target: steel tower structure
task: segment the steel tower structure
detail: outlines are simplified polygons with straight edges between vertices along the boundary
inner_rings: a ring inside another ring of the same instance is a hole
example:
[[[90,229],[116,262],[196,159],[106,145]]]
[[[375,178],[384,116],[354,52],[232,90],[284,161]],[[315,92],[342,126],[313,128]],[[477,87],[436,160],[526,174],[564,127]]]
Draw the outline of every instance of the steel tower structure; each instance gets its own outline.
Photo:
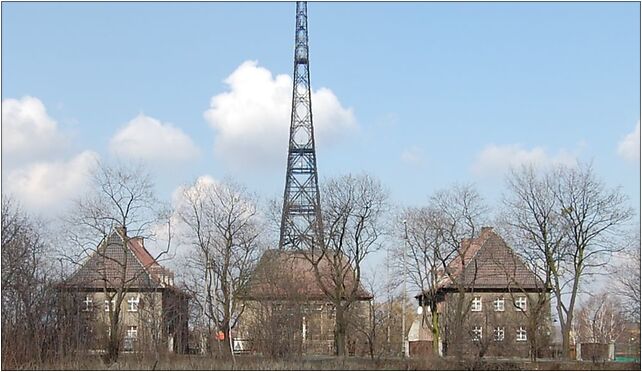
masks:
[[[322,227],[320,203],[312,113],[309,62],[308,43],[307,2],[296,2],[296,20],[293,83],[292,105],[287,166],[279,245],[279,249],[312,250],[322,239]]]

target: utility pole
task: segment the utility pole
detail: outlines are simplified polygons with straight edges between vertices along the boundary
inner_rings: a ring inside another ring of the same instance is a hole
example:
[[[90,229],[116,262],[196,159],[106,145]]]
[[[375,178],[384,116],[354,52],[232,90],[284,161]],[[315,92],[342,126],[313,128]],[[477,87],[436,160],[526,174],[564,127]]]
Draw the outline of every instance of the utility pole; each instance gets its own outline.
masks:
[[[405,318],[406,312],[406,301],[407,291],[406,282],[407,268],[406,259],[407,241],[408,237],[407,232],[407,221],[405,220],[403,221],[404,227],[404,242],[402,255],[403,257],[403,280],[402,315],[402,355],[404,358],[407,356],[406,343]]]
[[[387,313],[386,342],[386,351],[390,353],[390,325],[392,309],[391,283],[390,276],[390,248],[391,247],[387,246],[386,251],[386,281],[387,301],[388,309]]]
[[[296,20],[294,62],[292,103],[287,166],[279,244],[279,249],[311,250],[317,245],[323,243],[321,215],[312,113],[308,44],[307,2],[296,2]]]

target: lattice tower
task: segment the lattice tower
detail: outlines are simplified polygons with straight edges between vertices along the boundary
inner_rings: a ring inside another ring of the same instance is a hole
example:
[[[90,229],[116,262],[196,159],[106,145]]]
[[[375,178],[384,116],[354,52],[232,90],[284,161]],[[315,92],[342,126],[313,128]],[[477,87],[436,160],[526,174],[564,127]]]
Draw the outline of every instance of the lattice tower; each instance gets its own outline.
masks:
[[[296,20],[293,83],[292,105],[286,178],[280,235],[279,249],[307,250],[312,249],[322,240],[322,227],[314,135],[312,112],[308,45],[307,2],[296,2]]]

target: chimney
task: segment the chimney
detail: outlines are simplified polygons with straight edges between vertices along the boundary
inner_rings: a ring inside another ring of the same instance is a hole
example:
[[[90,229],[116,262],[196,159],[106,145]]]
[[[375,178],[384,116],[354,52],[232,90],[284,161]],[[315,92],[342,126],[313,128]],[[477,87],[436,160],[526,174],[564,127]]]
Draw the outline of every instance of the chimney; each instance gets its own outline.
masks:
[[[117,226],[115,229],[123,238],[126,237],[127,231],[126,227],[124,226]]]

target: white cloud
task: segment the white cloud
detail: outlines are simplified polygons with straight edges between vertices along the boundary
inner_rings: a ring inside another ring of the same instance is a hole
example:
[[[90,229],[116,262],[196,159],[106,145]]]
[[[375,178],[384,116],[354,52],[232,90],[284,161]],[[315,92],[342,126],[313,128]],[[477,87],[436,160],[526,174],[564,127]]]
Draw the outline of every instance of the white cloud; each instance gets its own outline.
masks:
[[[216,133],[214,148],[216,154],[225,161],[236,166],[264,166],[268,164],[281,164],[286,156],[290,121],[292,94],[292,80],[290,76],[282,74],[274,76],[265,68],[258,66],[256,61],[245,61],[225,81],[229,90],[211,98],[210,108],[203,114]],[[352,109],[343,107],[332,91],[325,87],[312,92],[313,120],[316,144],[322,146],[336,141],[358,127]]]
[[[172,204],[175,209],[179,209],[187,202],[185,199],[185,194],[191,197],[195,197],[200,194],[199,190],[205,190],[219,183],[214,178],[208,175],[204,175],[197,178],[196,182],[192,185],[181,185],[176,188],[172,194]]]
[[[36,97],[26,96],[18,100],[11,98],[2,101],[2,152],[5,159],[13,163],[18,162],[39,159],[57,154],[67,147],[68,138],[60,132],[57,122],[49,116],[43,103]]]
[[[418,146],[411,146],[411,147],[404,149],[401,154],[401,160],[405,163],[414,165],[418,165],[423,163],[423,149]]]
[[[90,172],[97,163],[98,155],[91,151],[84,151],[68,161],[47,162],[33,163],[27,166],[10,171],[4,181],[7,192],[18,200],[27,208],[43,214],[52,213],[78,195],[83,192],[88,185]]]
[[[535,147],[531,149],[527,149],[518,144],[498,145],[492,144],[485,147],[478,155],[472,167],[473,172],[479,175],[501,175],[511,167],[518,167],[522,165],[532,165],[536,167],[545,167],[557,165],[564,165],[573,166],[577,164],[577,160],[576,156],[563,149],[554,155],[549,155],[543,147]]]
[[[620,156],[626,160],[631,161],[640,161],[640,121],[638,121],[635,128],[632,132],[628,134],[619,142],[617,151]]]
[[[165,163],[180,162],[192,159],[198,155],[199,151],[189,136],[185,134],[182,130],[169,123],[163,123],[154,118],[140,114],[129,122],[115,134],[110,141],[109,147],[112,154],[121,157],[132,159]]]

